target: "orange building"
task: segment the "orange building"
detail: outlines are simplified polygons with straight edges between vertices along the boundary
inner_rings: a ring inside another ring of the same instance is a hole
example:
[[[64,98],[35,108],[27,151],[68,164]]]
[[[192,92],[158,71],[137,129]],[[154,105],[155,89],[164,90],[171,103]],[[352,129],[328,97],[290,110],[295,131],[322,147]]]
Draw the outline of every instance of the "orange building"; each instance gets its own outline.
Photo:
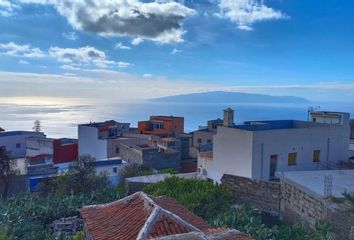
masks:
[[[183,133],[184,131],[184,118],[182,117],[166,116],[151,116],[149,121],[139,121],[138,124],[138,129],[139,133],[160,136],[164,137],[169,136],[176,136]]]

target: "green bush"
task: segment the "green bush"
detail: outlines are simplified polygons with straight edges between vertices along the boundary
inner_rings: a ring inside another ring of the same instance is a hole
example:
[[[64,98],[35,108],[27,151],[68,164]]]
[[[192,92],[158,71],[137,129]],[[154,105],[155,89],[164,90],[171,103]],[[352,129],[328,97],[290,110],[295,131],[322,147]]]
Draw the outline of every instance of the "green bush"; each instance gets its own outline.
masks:
[[[151,175],[153,174],[153,170],[151,167],[134,163],[132,164],[127,164],[124,168],[120,170],[119,175],[123,180],[127,178],[139,176]]]
[[[46,195],[50,194],[55,195],[66,195],[80,193],[90,192],[94,191],[98,191],[109,186],[109,181],[107,176],[101,174],[97,175],[95,171],[94,164],[95,159],[88,155],[85,155],[80,157],[78,161],[74,162],[69,168],[68,172],[56,177],[46,179],[40,183],[39,187],[41,195]]]
[[[207,220],[211,219],[220,213],[228,209],[233,202],[232,197],[228,190],[220,185],[216,185],[209,181],[197,179],[186,179],[173,176],[173,177],[168,178],[164,181],[144,187],[144,191],[149,194],[156,196],[166,195],[176,199],[180,203],[197,215]]]
[[[70,196],[70,195],[57,196],[53,195],[45,197],[42,197],[37,194],[28,194],[18,197],[10,198],[2,204],[0,206],[0,225],[8,226],[9,233],[14,235],[16,238],[35,239],[47,239],[47,234],[49,234],[48,225],[53,221],[59,218],[73,216],[78,214],[77,209],[85,205],[106,203],[111,202],[121,197],[120,193],[115,192],[112,188],[106,188],[101,191],[79,194]]]
[[[178,174],[178,171],[170,168],[166,169],[164,169],[159,171],[160,174],[168,174],[166,173],[173,174]]]

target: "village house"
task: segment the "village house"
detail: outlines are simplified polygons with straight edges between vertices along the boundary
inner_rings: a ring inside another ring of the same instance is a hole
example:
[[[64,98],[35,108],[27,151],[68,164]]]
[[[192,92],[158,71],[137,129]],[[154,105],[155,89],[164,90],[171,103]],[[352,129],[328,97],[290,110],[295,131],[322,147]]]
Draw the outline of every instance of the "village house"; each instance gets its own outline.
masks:
[[[182,117],[168,116],[150,116],[150,119],[146,121],[139,121],[138,124],[138,132],[141,134],[145,134],[158,136],[163,137],[175,137],[179,135],[184,133],[184,118]]]
[[[201,156],[198,160],[199,171],[201,175],[219,182],[223,174],[227,174],[262,180],[271,180],[276,179],[275,171],[297,171],[327,169],[335,169],[340,167],[342,162],[348,160],[349,152],[348,148],[349,144],[349,114],[344,114],[340,124],[328,124],[313,122],[290,120],[258,121],[250,121],[243,124],[230,127],[222,126],[218,128],[217,133],[213,139],[213,151],[212,158]]]
[[[111,240],[142,240],[147,239],[154,240],[182,239],[207,240],[251,240],[251,238],[245,234],[234,229],[222,228],[214,228],[202,219],[185,208],[174,199],[166,196],[158,197],[150,196],[142,192],[138,192],[124,198],[108,204],[85,206],[79,210],[84,222],[84,240],[100,239]]]
[[[120,123],[113,120],[102,122],[95,122],[86,124],[82,124],[78,125],[78,146],[79,156],[88,155],[92,156],[97,160],[102,160],[117,156],[109,156],[108,152],[109,152],[108,148],[110,140],[119,138],[125,133],[129,133],[130,123]]]
[[[217,132],[217,128],[220,126],[231,126],[235,125],[234,122],[234,110],[230,108],[228,108],[224,110],[224,115],[223,119],[217,118],[219,119],[211,120],[207,121],[207,126],[203,126],[198,129],[198,130],[191,132],[192,136],[192,138],[190,154],[192,158],[196,158],[198,157],[198,153],[203,152],[212,151],[213,145],[213,137]]]

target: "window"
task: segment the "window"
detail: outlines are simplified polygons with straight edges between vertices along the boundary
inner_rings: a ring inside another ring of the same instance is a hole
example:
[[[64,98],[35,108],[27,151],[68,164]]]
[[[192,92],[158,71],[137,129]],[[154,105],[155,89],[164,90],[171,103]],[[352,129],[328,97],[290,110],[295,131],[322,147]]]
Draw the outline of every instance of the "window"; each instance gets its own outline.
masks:
[[[316,122],[317,119],[315,118],[313,118],[313,122]]]
[[[116,153],[120,153],[120,150],[118,146],[116,146]]]
[[[297,155],[297,153],[295,152],[291,153],[289,153],[288,156],[288,166],[292,166],[296,165]]]
[[[202,143],[202,139],[200,138],[198,138],[197,141],[198,143]]]
[[[313,162],[320,162],[320,150],[314,150],[313,153]]]
[[[212,142],[211,139],[207,139],[207,143],[211,143]]]
[[[113,173],[117,173],[118,171],[117,167],[113,167]]]
[[[21,148],[21,143],[17,143],[16,146],[16,148]]]

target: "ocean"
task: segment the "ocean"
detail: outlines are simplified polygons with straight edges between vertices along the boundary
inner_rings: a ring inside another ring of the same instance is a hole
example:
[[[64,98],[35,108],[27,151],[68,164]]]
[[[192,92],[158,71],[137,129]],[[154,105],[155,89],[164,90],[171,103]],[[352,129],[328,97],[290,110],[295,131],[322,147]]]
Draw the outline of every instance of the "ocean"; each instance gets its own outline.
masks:
[[[132,103],[93,103],[87,104],[75,101],[62,103],[34,103],[28,104],[7,102],[2,104],[0,100],[0,126],[8,131],[13,130],[32,130],[34,120],[41,120],[42,131],[49,137],[55,138],[62,137],[77,137],[77,125],[81,123],[95,122],[113,119],[117,121],[130,122],[132,127],[136,127],[139,120],[147,120],[150,115],[166,115],[183,116],[185,119],[185,131],[188,132],[198,129],[199,126],[206,125],[207,120],[219,118],[222,118],[223,109],[230,107],[235,110],[235,122],[240,123],[244,121],[251,120],[291,119],[302,120],[307,120],[308,110],[309,106],[320,106],[320,110],[337,111],[341,111],[350,112],[354,119],[354,103],[293,103],[289,104],[281,103],[263,104],[261,103],[257,104],[217,103],[213,104],[209,103],[205,104],[199,103],[159,103],[144,101]]]

